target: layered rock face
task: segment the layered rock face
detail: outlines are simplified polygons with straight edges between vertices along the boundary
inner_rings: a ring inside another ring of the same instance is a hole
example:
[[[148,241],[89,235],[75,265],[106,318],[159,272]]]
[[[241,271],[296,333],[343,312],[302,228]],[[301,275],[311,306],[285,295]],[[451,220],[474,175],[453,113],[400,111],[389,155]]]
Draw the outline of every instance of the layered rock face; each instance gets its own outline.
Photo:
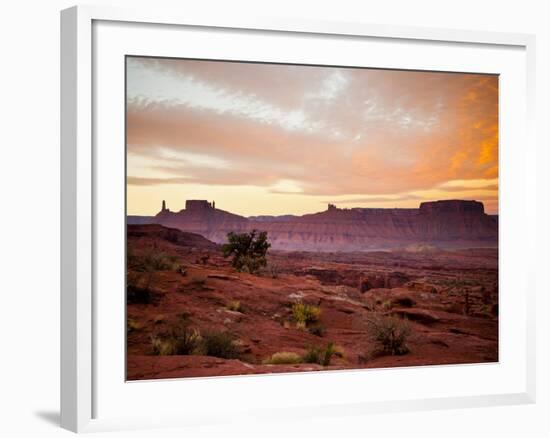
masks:
[[[483,204],[476,201],[449,200],[422,203],[419,209],[373,209],[363,208],[341,209],[331,205],[323,212],[298,216],[271,217],[267,220],[263,218],[248,218],[217,209],[206,201],[187,201],[186,208],[176,213],[164,208],[150,222],[199,234],[214,242],[220,243],[225,242],[227,233],[248,231],[254,229],[267,230],[273,249],[315,251],[359,251],[403,247],[420,243],[426,243],[449,248],[484,246],[497,246],[498,236],[498,218],[485,214]]]

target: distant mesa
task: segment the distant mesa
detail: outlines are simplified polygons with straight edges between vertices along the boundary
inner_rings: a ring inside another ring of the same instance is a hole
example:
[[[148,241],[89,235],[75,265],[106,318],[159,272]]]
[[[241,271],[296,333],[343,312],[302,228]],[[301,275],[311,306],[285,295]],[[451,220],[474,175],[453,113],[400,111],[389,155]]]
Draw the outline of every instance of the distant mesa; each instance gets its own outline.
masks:
[[[286,215],[245,217],[216,208],[214,201],[200,200],[186,200],[185,209],[173,213],[163,200],[160,212],[155,217],[128,216],[127,224],[158,224],[188,232],[198,234],[216,243],[224,243],[228,232],[244,232],[254,229],[267,230],[273,249],[315,251],[355,251],[396,248],[416,244],[427,244],[445,248],[455,248],[489,246],[496,247],[498,243],[498,217],[485,214],[483,203],[472,200],[445,200],[421,203],[419,208],[351,208],[341,209],[330,203],[326,211],[300,216]]]
[[[206,210],[215,209],[215,202],[209,202],[205,200],[187,200],[185,210],[190,211],[202,211]]]
[[[484,207],[483,203],[476,201],[452,200],[441,201],[425,202],[421,203],[419,209],[421,214],[455,213],[459,214],[463,213],[484,214]]]

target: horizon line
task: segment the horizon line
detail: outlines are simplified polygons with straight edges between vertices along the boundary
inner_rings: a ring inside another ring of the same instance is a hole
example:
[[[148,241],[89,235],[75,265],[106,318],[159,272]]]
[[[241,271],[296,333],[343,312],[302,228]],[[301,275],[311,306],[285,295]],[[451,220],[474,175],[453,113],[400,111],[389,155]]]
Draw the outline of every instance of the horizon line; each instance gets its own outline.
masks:
[[[293,216],[300,217],[305,215],[319,213],[330,210],[331,206],[338,210],[416,210],[420,209],[421,205],[426,203],[447,202],[455,201],[462,202],[475,202],[479,203],[483,206],[483,210],[485,214],[493,216],[498,216],[500,212],[490,212],[486,211],[486,206],[484,202],[476,199],[462,199],[453,198],[447,199],[424,200],[419,202],[418,207],[339,207],[337,202],[326,202],[327,208],[324,210],[317,210],[312,212],[301,214],[288,213],[273,215],[275,214],[260,214],[244,215],[232,210],[225,210],[222,208],[213,207],[212,204],[215,204],[215,200],[209,201],[206,199],[185,199],[184,203],[185,205],[188,201],[205,202],[212,208],[241,216],[246,218],[266,216],[267,217]],[[160,201],[161,207],[157,212],[150,214],[131,214],[126,211],[126,216],[132,216],[153,217],[163,211],[163,206],[172,213],[178,213],[186,210],[185,207],[178,210],[171,210],[164,199]]]

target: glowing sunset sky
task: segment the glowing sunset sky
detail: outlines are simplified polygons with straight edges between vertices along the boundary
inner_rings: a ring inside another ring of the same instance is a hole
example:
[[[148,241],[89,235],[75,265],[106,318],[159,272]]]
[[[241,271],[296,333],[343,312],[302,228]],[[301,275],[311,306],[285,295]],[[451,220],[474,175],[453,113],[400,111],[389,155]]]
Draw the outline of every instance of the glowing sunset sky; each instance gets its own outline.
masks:
[[[483,202],[488,213],[498,213],[498,76],[400,71],[142,58],[127,58],[127,185],[128,214],[151,215],[158,213],[163,198],[172,211],[183,209],[186,199],[216,200],[216,207],[246,216],[264,214],[301,214],[325,210],[329,202],[341,207],[417,207],[423,201],[447,199],[475,199]]]

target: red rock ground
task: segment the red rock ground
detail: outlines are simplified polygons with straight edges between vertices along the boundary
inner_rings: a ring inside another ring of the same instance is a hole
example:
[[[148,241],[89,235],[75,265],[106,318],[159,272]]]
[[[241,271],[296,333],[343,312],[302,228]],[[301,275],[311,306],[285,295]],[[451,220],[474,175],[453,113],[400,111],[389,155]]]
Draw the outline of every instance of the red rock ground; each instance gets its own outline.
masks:
[[[176,256],[177,264],[185,269],[185,275],[177,268],[153,272],[149,287],[155,296],[150,304],[128,304],[127,375],[128,380],[324,370],[489,362],[498,361],[498,249],[477,249],[454,251],[435,250],[411,252],[327,253],[269,252],[269,268],[259,275],[236,272],[222,255],[220,248],[200,236],[168,229],[158,225],[131,225],[128,229],[128,251],[134,254],[160,252]],[[151,336],[165,337],[177,323],[182,313],[186,315],[189,326],[201,332],[216,330],[230,332],[235,338],[240,350],[239,359],[227,359],[193,354],[167,356],[153,355]],[[381,315],[391,315],[407,319],[412,331],[408,341],[409,353],[402,355],[370,355],[377,345],[368,332],[368,320]],[[339,352],[326,367],[317,364],[269,365],[262,363],[276,352],[295,352],[302,355],[309,346],[324,346],[333,341]],[[320,321],[326,332],[318,336],[296,326],[292,314],[292,304],[299,301],[321,307]],[[147,274],[129,269],[127,277],[142,280]],[[240,311],[229,310],[230,302],[240,302]]]

